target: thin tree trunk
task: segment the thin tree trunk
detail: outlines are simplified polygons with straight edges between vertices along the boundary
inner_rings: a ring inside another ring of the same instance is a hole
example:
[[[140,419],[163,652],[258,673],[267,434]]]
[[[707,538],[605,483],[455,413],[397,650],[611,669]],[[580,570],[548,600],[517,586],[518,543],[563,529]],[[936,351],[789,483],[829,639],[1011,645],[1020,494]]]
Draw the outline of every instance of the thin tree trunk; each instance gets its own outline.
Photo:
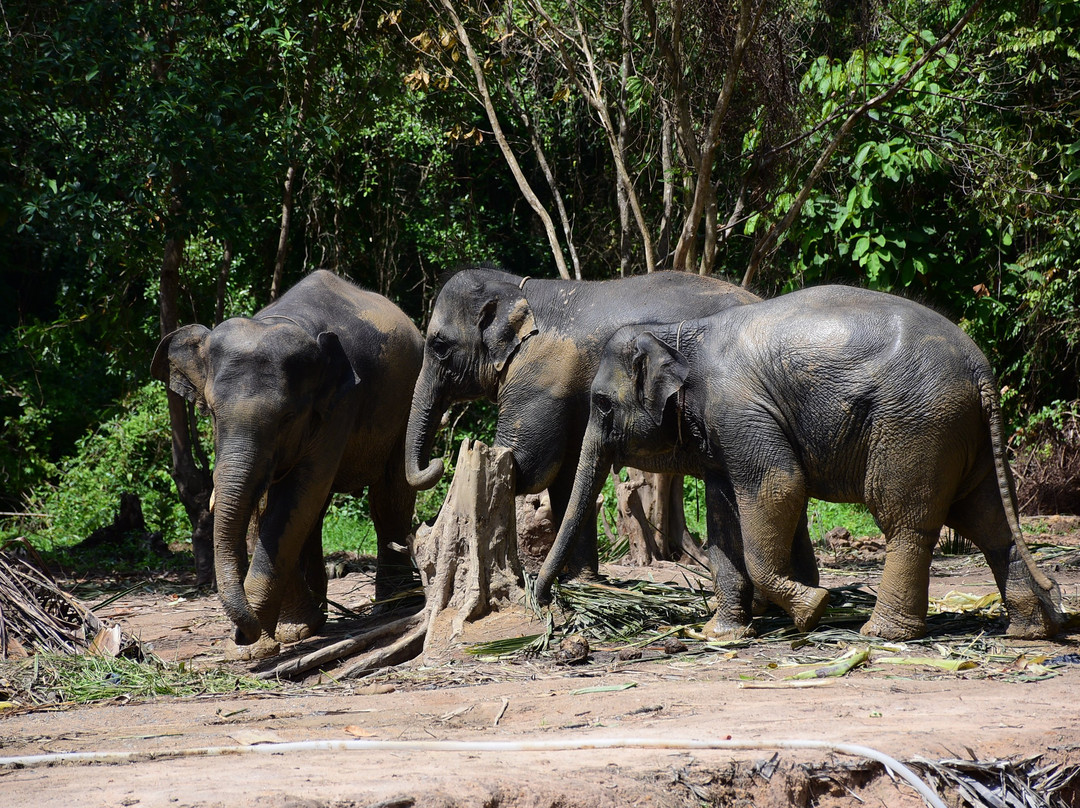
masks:
[[[626,92],[630,71],[630,13],[632,6],[632,0],[624,0],[623,4],[621,25],[623,54],[620,66],[617,117],[617,146],[619,154],[626,155],[628,129]],[[621,182],[616,182],[616,191],[620,228],[619,256],[620,264],[620,276],[625,277],[630,266],[631,257],[630,220],[629,200],[626,190]]]
[[[276,300],[281,292],[284,279],[284,271],[288,250],[291,221],[293,213],[294,193],[298,170],[296,164],[291,164],[287,171],[284,186],[281,221],[279,231],[279,239],[275,259],[270,294],[270,301]]]
[[[204,454],[198,446],[198,434],[192,427],[194,419],[189,411],[190,405],[179,395],[168,389],[167,398],[171,430],[172,469],[171,474],[192,527],[192,545],[198,586],[207,586],[213,584],[213,518],[209,505],[213,484],[208,466],[197,464],[194,453]],[[160,293],[159,301],[161,334],[162,338],[178,328],[179,272],[183,257],[185,238],[182,233],[174,233],[166,242],[160,274]],[[178,188],[183,174],[175,165],[172,172],[172,188]],[[170,220],[174,222],[179,210],[179,201],[175,198],[170,205]]]
[[[540,0],[532,0],[532,6],[544,19],[571,81],[594,110],[605,134],[614,161],[618,179],[624,189],[643,244],[646,272],[652,272],[656,266],[652,238],[640,202],[627,168],[624,151],[620,149],[616,128],[611,119],[610,111],[603,95],[603,83],[598,74],[589,40],[575,6],[570,4],[577,29],[574,42],[576,49],[581,52],[588,77],[588,84],[579,75],[575,60],[563,41],[566,36],[546,10]],[[444,4],[450,0],[443,0]]]
[[[696,242],[698,229],[712,196],[712,171],[720,130],[735,92],[736,84],[745,50],[755,32],[766,4],[762,0],[755,13],[752,0],[742,0],[737,34],[725,75],[724,82],[700,148],[700,160],[695,180],[693,197],[675,251],[673,264],[676,269],[686,269],[694,265],[691,257],[694,252],[692,243]]]
[[[529,134],[530,142],[539,165],[551,192],[563,231],[574,272],[575,279],[582,280],[580,261],[573,239],[572,227],[561,192],[531,117],[511,88],[508,79],[506,83],[507,95]]]
[[[216,295],[214,324],[217,325],[223,321],[228,279],[231,271],[231,266],[233,259],[233,250],[231,240],[227,239],[224,242],[222,259],[219,266]]]
[[[675,187],[673,179],[672,142],[672,135],[673,125],[666,113],[662,119],[661,130],[661,161],[663,176],[663,209],[657,245],[657,260],[658,268],[665,269],[670,268],[671,238],[672,220],[674,212],[674,205]]]
[[[509,144],[502,127],[493,103],[481,63],[451,0],[440,0],[442,6],[449,15],[454,26],[457,37],[464,49],[473,74],[480,97],[497,143],[509,168],[516,181],[523,196],[541,220],[560,276],[565,279],[570,279],[570,275],[554,225],[550,215],[533,190]]]

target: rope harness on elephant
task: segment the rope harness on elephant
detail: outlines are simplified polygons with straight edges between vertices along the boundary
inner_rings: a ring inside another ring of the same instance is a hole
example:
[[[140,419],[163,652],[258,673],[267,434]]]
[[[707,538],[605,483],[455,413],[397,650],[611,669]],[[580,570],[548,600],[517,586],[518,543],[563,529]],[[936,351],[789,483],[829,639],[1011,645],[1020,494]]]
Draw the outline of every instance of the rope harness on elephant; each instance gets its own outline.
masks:
[[[306,328],[294,319],[285,315],[275,314],[267,314],[263,315],[259,315],[252,319],[261,320],[269,319],[273,318],[285,320],[302,329],[302,330],[306,330]]]
[[[683,441],[682,430],[682,424],[684,408],[685,385],[681,385],[676,393],[677,409],[677,441],[678,445],[682,445]],[[676,344],[675,348],[676,352],[681,354],[681,333],[686,321],[684,320],[679,323],[676,336]]]

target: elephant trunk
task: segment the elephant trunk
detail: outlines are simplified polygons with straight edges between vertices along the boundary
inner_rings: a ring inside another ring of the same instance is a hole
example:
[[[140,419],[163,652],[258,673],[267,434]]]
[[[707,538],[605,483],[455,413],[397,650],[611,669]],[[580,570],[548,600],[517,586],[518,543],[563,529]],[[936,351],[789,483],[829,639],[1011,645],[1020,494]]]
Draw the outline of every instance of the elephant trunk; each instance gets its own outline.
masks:
[[[240,457],[219,456],[215,467],[214,550],[218,591],[226,613],[237,628],[236,640],[239,644],[255,643],[262,634],[261,626],[247,599],[244,588],[244,578],[247,566],[246,537],[257,493],[252,473],[252,460]]]
[[[427,360],[420,375],[415,388],[407,429],[405,457],[406,477],[410,486],[420,490],[424,490],[432,488],[442,476],[444,469],[442,460],[437,458],[429,460],[436,432],[443,413],[440,399],[430,378]]]
[[[534,588],[535,595],[539,603],[548,603],[551,599],[551,585],[564,566],[571,544],[579,533],[584,519],[592,511],[590,507],[597,499],[603,487],[607,469],[611,467],[612,460],[609,452],[603,451],[598,428],[591,423],[584,438],[572,492],[556,538],[538,574]]]

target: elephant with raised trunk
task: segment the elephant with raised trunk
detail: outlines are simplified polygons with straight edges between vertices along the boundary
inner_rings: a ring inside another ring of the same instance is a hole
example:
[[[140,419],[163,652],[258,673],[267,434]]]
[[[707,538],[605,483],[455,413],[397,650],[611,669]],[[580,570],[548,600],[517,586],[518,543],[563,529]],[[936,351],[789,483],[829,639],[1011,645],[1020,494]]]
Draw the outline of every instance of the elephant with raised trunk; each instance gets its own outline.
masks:
[[[543,598],[612,463],[700,475],[707,481],[711,555],[725,575],[716,581],[718,606],[709,633],[720,634],[748,624],[750,583],[791,614],[800,630],[814,627],[828,603],[828,591],[793,580],[790,570],[792,537],[810,496],[829,501],[865,503],[885,534],[886,557],[875,609],[861,632],[889,639],[913,639],[925,633],[931,555],[944,523],[973,542],[984,553],[1008,611],[1010,635],[1029,638],[1049,637],[1061,627],[1059,588],[1034,563],[1020,530],[1012,481],[1005,456],[997,388],[987,359],[958,327],[934,311],[893,295],[824,285],[702,319],[624,328],[608,342],[592,385],[590,418],[567,516],[535,585]]]
[[[415,388],[407,435],[406,472],[409,482],[420,489],[432,487],[444,471],[441,460],[429,458],[444,411],[455,402],[484,398],[497,402],[499,415],[494,445],[512,450],[518,493],[537,493],[547,487],[556,524],[562,520],[573,484],[578,455],[589,414],[589,390],[604,344],[621,325],[657,319],[696,318],[760,300],[755,295],[731,283],[690,273],[667,271],[606,281],[573,281],[525,278],[490,267],[472,267],[452,275],[438,295],[427,330],[423,366]],[[577,524],[569,567],[572,577],[597,571],[595,496]],[[806,583],[817,585],[817,569],[804,518],[796,545],[798,577]]]
[[[152,374],[212,416],[215,448],[214,487],[214,543],[217,586],[227,614],[236,626],[237,644],[259,643],[271,654],[274,640],[297,641],[319,630],[325,621],[326,574],[322,556],[322,522],[333,492],[360,494],[366,487],[378,544],[376,598],[386,597],[411,578],[411,561],[403,551],[411,525],[416,494],[404,478],[404,439],[412,390],[422,362],[423,337],[408,317],[386,298],[358,287],[322,269],[307,276],[275,302],[253,316],[228,319],[211,330],[201,325],[186,325],[163,338],[152,362]],[[249,566],[245,539],[250,523],[257,535]]]

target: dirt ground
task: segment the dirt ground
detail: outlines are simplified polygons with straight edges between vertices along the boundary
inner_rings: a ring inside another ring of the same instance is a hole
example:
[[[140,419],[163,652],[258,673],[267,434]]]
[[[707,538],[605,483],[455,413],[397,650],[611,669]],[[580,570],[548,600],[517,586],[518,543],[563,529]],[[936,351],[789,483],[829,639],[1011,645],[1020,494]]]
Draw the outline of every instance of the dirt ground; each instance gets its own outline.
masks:
[[[118,699],[94,705],[0,712],[0,756],[113,751],[140,753],[132,762],[0,768],[0,804],[7,806],[265,806],[269,808],[456,806],[542,808],[629,806],[919,806],[925,803],[912,787],[862,755],[815,749],[776,749],[775,741],[804,740],[864,746],[903,761],[959,758],[986,761],[1042,755],[1037,766],[1080,766],[1080,656],[1075,631],[1047,642],[1013,641],[1001,636],[1002,622],[986,618],[979,633],[957,634],[950,619],[932,619],[929,640],[894,648],[873,648],[870,661],[840,678],[812,679],[809,687],[789,678],[789,662],[837,658],[846,646],[829,638],[827,633],[705,651],[699,646],[669,654],[650,646],[638,660],[618,660],[616,645],[595,648],[587,663],[570,666],[545,656],[488,662],[471,657],[435,666],[410,665],[358,680],[334,681],[326,674],[264,692],[182,698]],[[250,671],[250,664],[225,662],[229,626],[214,596],[199,595],[182,581],[156,580],[98,613],[151,646],[160,658],[195,666],[226,665]],[[1080,612],[1080,519],[1060,518],[1041,523],[1039,564],[1057,577],[1068,610]],[[578,749],[444,751],[419,748],[276,751],[275,742],[350,741],[564,742]],[[871,591],[880,575],[881,545],[853,540],[822,556],[823,583],[832,589],[862,583]],[[979,596],[997,591],[980,556],[936,556],[930,595],[958,592]],[[330,601],[359,611],[371,600],[370,574],[355,572],[331,581]],[[880,662],[890,655],[940,658],[943,652],[977,648],[974,666],[957,671]],[[672,566],[634,570],[612,566],[602,570],[613,579],[683,575]],[[757,749],[679,749],[685,739],[761,744]],[[1079,775],[1056,795],[1063,805],[1080,806]],[[332,615],[324,635],[339,637],[358,624]],[[175,755],[208,747],[244,748],[246,753]],[[946,805],[961,805],[958,791],[938,786]],[[671,748],[626,748],[641,742],[669,743]]]

